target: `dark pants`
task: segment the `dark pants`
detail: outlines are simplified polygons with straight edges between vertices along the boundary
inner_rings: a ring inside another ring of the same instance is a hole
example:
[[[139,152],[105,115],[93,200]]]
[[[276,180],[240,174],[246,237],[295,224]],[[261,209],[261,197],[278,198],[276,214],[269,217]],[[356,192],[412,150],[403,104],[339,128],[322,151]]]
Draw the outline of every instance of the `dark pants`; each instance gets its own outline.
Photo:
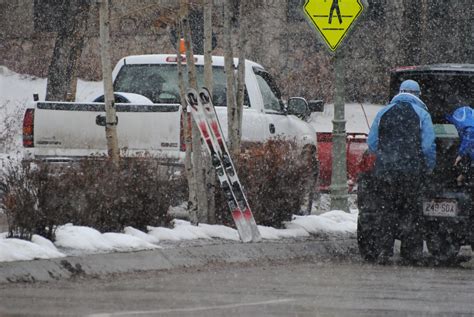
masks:
[[[396,173],[390,173],[378,178],[380,206],[380,213],[382,217],[380,221],[382,235],[380,239],[382,250],[382,254],[389,256],[393,255],[394,241],[396,237],[402,241],[402,257],[413,259],[421,258],[423,243],[422,245],[421,211],[422,213],[421,202],[423,176],[418,174],[411,175]]]

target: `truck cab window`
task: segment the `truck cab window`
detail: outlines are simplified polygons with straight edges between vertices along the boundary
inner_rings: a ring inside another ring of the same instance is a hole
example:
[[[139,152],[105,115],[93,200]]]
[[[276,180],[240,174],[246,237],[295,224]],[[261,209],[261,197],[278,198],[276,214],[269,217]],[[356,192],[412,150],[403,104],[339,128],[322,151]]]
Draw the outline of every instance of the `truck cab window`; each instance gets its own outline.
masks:
[[[160,64],[130,64],[122,67],[114,83],[114,91],[119,92],[126,92],[139,94],[148,98],[155,103],[180,103],[180,96],[177,66],[176,64],[170,64],[166,65]],[[215,106],[226,106],[226,79],[223,67],[215,66],[213,69],[214,82],[213,87],[213,101]],[[204,67],[201,65],[196,65],[196,69],[198,82],[198,87],[204,86]],[[247,96],[244,102],[246,106],[249,105]],[[187,73],[184,72],[185,82],[187,82]]]
[[[271,110],[279,112],[283,112],[283,103],[281,100],[281,94],[273,79],[270,74],[258,68],[254,68],[254,72],[256,76],[258,85],[260,89],[262,96],[264,105],[264,109]]]

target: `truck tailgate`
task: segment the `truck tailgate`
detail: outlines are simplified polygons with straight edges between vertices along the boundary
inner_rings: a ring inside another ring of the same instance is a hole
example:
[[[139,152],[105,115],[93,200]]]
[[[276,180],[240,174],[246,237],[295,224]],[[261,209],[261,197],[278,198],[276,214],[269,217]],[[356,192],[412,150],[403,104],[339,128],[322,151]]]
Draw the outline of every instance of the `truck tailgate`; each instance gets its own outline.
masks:
[[[106,152],[105,127],[96,121],[101,117],[105,117],[105,107],[103,103],[74,103],[52,102],[38,102],[35,109],[34,122],[34,145],[37,156],[87,156]],[[162,105],[116,104],[116,114],[118,118],[117,134],[120,149],[126,149],[132,154],[136,152],[148,152],[154,155],[161,154],[174,157],[179,154],[180,138],[180,124],[181,110],[179,105]]]
[[[359,174],[365,167],[364,154],[368,148],[366,141],[367,139],[367,134],[363,133],[347,133],[346,145],[347,161],[346,161],[349,190],[352,190],[352,187],[355,183]],[[332,133],[322,132],[324,133],[318,133],[318,155],[320,163],[320,173],[319,177],[320,183],[320,191],[328,191],[331,184],[332,170]]]

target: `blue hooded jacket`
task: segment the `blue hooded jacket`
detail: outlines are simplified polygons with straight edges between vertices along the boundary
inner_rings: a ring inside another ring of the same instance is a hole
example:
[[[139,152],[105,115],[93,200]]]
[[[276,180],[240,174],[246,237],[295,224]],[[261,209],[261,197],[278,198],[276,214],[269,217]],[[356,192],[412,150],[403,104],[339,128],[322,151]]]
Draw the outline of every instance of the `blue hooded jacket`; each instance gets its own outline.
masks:
[[[454,111],[452,115],[446,115],[447,120],[453,124],[456,128],[458,132],[460,139],[459,156],[469,156],[474,161],[474,110],[469,106],[462,106]]]
[[[411,105],[414,112],[418,115],[420,128],[420,143],[422,159],[424,158],[425,166],[422,167],[428,172],[431,172],[434,168],[436,164],[436,152],[435,135],[431,117],[426,106],[419,98],[412,94],[408,93],[401,93],[396,95],[388,105],[378,112],[372,124],[367,141],[369,149],[369,151],[375,153],[378,161],[380,160],[382,155],[379,142],[379,127],[382,117],[395,106],[402,103]],[[385,157],[385,160],[392,160],[392,166],[396,166],[396,169],[403,170],[406,172],[410,172],[410,166],[404,166],[401,162],[397,167],[396,157]],[[398,157],[403,157],[404,153],[397,153]],[[400,140],[401,143],[402,141],[410,142],[406,140]],[[401,126],[404,122],[400,122]],[[376,162],[376,169],[377,167],[377,161]]]

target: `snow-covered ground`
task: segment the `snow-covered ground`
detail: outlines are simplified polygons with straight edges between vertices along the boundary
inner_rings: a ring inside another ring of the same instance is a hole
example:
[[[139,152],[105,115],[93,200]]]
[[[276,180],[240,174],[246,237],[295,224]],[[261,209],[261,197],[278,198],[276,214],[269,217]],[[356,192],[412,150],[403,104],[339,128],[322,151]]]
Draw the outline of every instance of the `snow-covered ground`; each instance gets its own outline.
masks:
[[[35,235],[31,242],[17,239],[6,239],[7,233],[0,233],[0,261],[9,261],[42,259],[62,257],[73,254],[134,251],[157,249],[164,241],[177,241],[203,239],[210,240],[230,240],[239,241],[239,236],[235,229],[220,225],[201,224],[194,226],[187,221],[175,219],[173,222],[174,228],[148,227],[146,233],[131,227],[126,227],[123,233],[101,233],[95,229],[67,224],[58,228],[56,232],[56,241],[53,243],[42,237]],[[0,65],[0,127],[3,131],[7,129],[15,129],[9,146],[5,146],[1,149],[0,158],[8,155],[19,158],[21,153],[21,122],[24,109],[32,103],[34,93],[39,94],[39,99],[44,101],[46,88],[46,79],[15,73]],[[263,239],[270,240],[289,238],[299,238],[320,234],[354,234],[356,230],[357,210],[353,209],[350,213],[334,210],[325,212],[318,210],[319,215],[301,216],[294,216],[293,220],[286,224],[286,229],[277,229],[269,227],[259,226]],[[347,132],[368,132],[368,127],[367,119],[370,123],[380,107],[372,105],[346,104]],[[90,101],[102,93],[102,82],[87,82],[79,80],[76,101]],[[328,104],[323,113],[312,114],[311,123],[319,132],[330,132],[332,128],[333,105]],[[11,125],[5,126],[5,118],[9,118]]]

